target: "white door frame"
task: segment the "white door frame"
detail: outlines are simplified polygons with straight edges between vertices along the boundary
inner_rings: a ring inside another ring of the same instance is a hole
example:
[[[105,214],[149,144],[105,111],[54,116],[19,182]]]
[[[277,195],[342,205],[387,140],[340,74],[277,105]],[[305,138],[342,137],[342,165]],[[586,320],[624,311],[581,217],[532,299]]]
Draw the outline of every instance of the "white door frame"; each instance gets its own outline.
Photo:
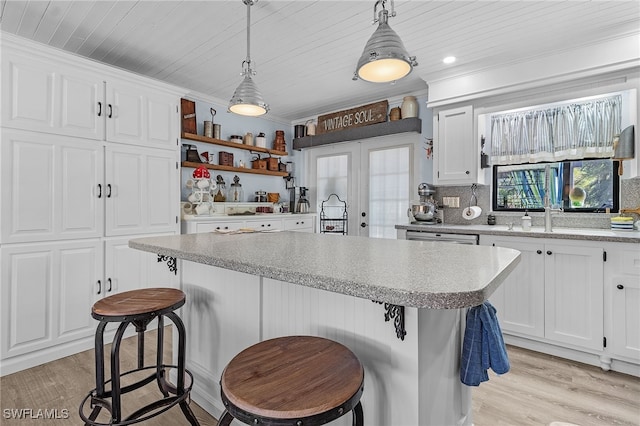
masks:
[[[350,172],[348,180],[348,192],[347,196],[349,201],[347,208],[349,220],[348,219],[349,235],[355,235],[368,236],[368,227],[362,228],[360,225],[363,220],[361,215],[363,211],[368,215],[368,205],[369,183],[367,178],[369,173],[368,166],[369,152],[379,150],[396,148],[408,146],[410,150],[411,163],[409,194],[416,194],[420,176],[419,170],[420,164],[419,160],[420,150],[420,133],[410,133],[390,135],[350,142],[330,144],[306,150],[305,155],[305,162],[308,166],[306,180],[309,186],[308,198],[312,206],[319,214],[322,200],[318,199],[316,183],[317,177],[317,159],[328,156],[347,155],[348,159],[348,168]],[[363,222],[367,223],[367,216]],[[318,223],[316,229],[320,229]],[[357,170],[357,174],[352,172]]]

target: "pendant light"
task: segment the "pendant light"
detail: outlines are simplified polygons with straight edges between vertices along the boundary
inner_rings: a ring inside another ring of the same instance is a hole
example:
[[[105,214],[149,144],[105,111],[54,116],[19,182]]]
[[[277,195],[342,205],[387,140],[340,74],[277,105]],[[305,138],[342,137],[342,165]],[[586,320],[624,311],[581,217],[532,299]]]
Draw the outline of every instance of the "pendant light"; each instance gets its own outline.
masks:
[[[400,38],[395,31],[391,29],[388,23],[389,16],[395,17],[394,1],[390,0],[391,12],[385,9],[386,0],[377,0],[374,7],[374,23],[378,22],[379,26],[368,41],[357,64],[357,69],[353,77],[354,81],[359,78],[368,81],[377,83],[392,82],[401,79],[410,73],[417,64],[415,56],[409,56]],[[382,5],[382,9],[376,17],[377,6]]]
[[[250,7],[259,0],[242,0],[247,7],[247,55],[242,64],[243,70],[241,74],[245,78],[236,89],[229,103],[229,111],[240,115],[249,116],[259,116],[268,112],[269,108],[262,95],[253,81],[251,77],[257,73],[251,67],[250,50]]]

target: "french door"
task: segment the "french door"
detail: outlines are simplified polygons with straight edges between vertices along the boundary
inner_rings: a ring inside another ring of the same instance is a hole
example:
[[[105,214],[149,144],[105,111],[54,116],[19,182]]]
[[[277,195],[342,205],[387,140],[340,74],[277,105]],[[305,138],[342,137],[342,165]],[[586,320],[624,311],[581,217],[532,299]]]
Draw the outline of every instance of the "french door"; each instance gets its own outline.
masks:
[[[355,142],[341,143],[311,149],[307,151],[309,170],[308,180],[310,188],[309,197],[320,217],[322,202],[334,194],[347,203],[348,234],[378,238],[396,238],[395,224],[406,223],[406,214],[417,187],[418,164],[419,134],[409,132],[408,134],[385,136]],[[340,214],[341,204],[335,202],[337,198],[333,197],[325,205],[325,214],[332,216]]]

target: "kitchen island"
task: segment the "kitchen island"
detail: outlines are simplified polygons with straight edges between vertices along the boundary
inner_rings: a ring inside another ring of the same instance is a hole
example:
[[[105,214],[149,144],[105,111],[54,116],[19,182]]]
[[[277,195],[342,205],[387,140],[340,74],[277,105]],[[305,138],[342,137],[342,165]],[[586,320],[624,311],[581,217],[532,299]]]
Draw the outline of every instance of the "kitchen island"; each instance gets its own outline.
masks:
[[[259,341],[284,335],[305,334],[322,336],[344,343],[360,358],[365,368],[365,389],[362,401],[367,425],[435,425],[472,423],[470,390],[459,382],[459,361],[466,308],[480,304],[489,297],[518,263],[520,254],[515,250],[491,247],[447,245],[410,241],[387,240],[290,232],[216,234],[211,233],[136,239],[128,243],[134,248],[177,259],[182,288],[187,294],[187,302],[181,313],[188,332],[187,364],[195,377],[193,398],[216,417],[222,412],[217,382],[226,363],[241,350]],[[398,324],[402,313],[403,324]]]

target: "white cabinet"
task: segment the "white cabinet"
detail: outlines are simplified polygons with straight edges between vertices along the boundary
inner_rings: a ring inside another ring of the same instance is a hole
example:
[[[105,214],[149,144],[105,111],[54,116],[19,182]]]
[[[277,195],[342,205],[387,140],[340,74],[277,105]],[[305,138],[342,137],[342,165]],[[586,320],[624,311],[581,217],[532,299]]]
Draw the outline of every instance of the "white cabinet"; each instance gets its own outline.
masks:
[[[477,181],[478,145],[474,140],[473,123],[473,111],[471,106],[439,111],[434,117],[434,142],[434,183],[438,185],[457,185],[470,184]]]
[[[267,215],[239,220],[237,216],[201,217],[182,221],[182,233],[186,234],[208,232],[219,230],[224,231],[230,231],[242,228],[246,228],[258,231],[282,230],[287,231],[310,232],[314,232],[315,214],[293,214],[289,215]]]
[[[168,95],[155,91],[142,88],[138,85],[116,81],[108,81],[106,85],[106,137],[108,141],[162,148],[174,149],[178,143],[178,131],[176,118],[178,115],[176,95]]]
[[[314,233],[314,224],[315,222],[314,217],[308,217],[304,216],[300,217],[285,219],[283,225],[285,230],[289,231],[308,232]]]
[[[492,245],[515,249],[521,251],[521,261],[503,283],[490,298],[491,303],[496,307],[503,332],[518,332],[523,335],[544,338],[544,314],[545,308],[544,285],[544,256],[542,256],[542,244],[535,242],[524,242],[519,239],[481,236],[481,245]]]
[[[91,348],[96,321],[90,315],[91,305],[100,298],[120,291],[147,286],[178,286],[178,277],[156,256],[127,248],[129,238],[178,232],[179,194],[178,100],[183,92],[176,88],[3,34],[2,44],[0,129],[2,140],[0,147],[0,256],[1,298],[0,375],[11,373]]]
[[[154,233],[172,231],[176,230],[179,211],[179,198],[178,189],[179,173],[177,159],[177,152],[121,146],[108,145],[106,149],[106,172],[104,194],[106,202],[106,236],[112,236],[151,232]]]
[[[1,356],[4,371],[9,358],[49,347],[92,335],[95,328],[95,321],[91,318],[90,309],[102,278],[102,243],[99,238],[86,240],[50,243],[3,245],[0,249],[2,264],[1,275],[3,284],[0,289],[3,321],[2,326]]]
[[[602,350],[604,333],[603,328],[603,247],[594,247],[589,244],[579,244],[551,243],[547,242],[544,247],[545,265],[545,337],[550,340],[596,350]]]
[[[480,239],[481,245],[492,245],[520,249],[523,254],[520,264],[490,300],[495,300],[499,318],[504,331],[527,337],[540,338],[550,342],[598,351],[603,350],[603,281],[604,273],[603,248],[595,243],[556,240],[539,238],[495,237],[482,235]]]
[[[15,47],[10,42],[3,48],[2,69],[2,126],[63,135],[167,149],[177,149],[179,139],[178,100],[176,93],[153,87],[141,78],[130,76],[122,78],[112,70],[91,70],[85,65],[74,66],[67,60],[56,60],[46,54],[40,55]]]
[[[5,243],[99,237],[103,232],[104,162],[102,145],[78,139],[2,128],[2,141],[0,153],[2,192],[0,242]]]
[[[640,247],[636,244],[616,244],[608,250],[608,260],[606,268],[605,289],[606,310],[605,321],[607,325],[607,348],[613,357],[640,365]]]
[[[156,254],[131,249],[128,245],[130,237],[109,239],[105,240],[105,267],[103,296],[146,287],[178,287],[179,279],[177,274],[169,270],[165,262],[158,262]]]

